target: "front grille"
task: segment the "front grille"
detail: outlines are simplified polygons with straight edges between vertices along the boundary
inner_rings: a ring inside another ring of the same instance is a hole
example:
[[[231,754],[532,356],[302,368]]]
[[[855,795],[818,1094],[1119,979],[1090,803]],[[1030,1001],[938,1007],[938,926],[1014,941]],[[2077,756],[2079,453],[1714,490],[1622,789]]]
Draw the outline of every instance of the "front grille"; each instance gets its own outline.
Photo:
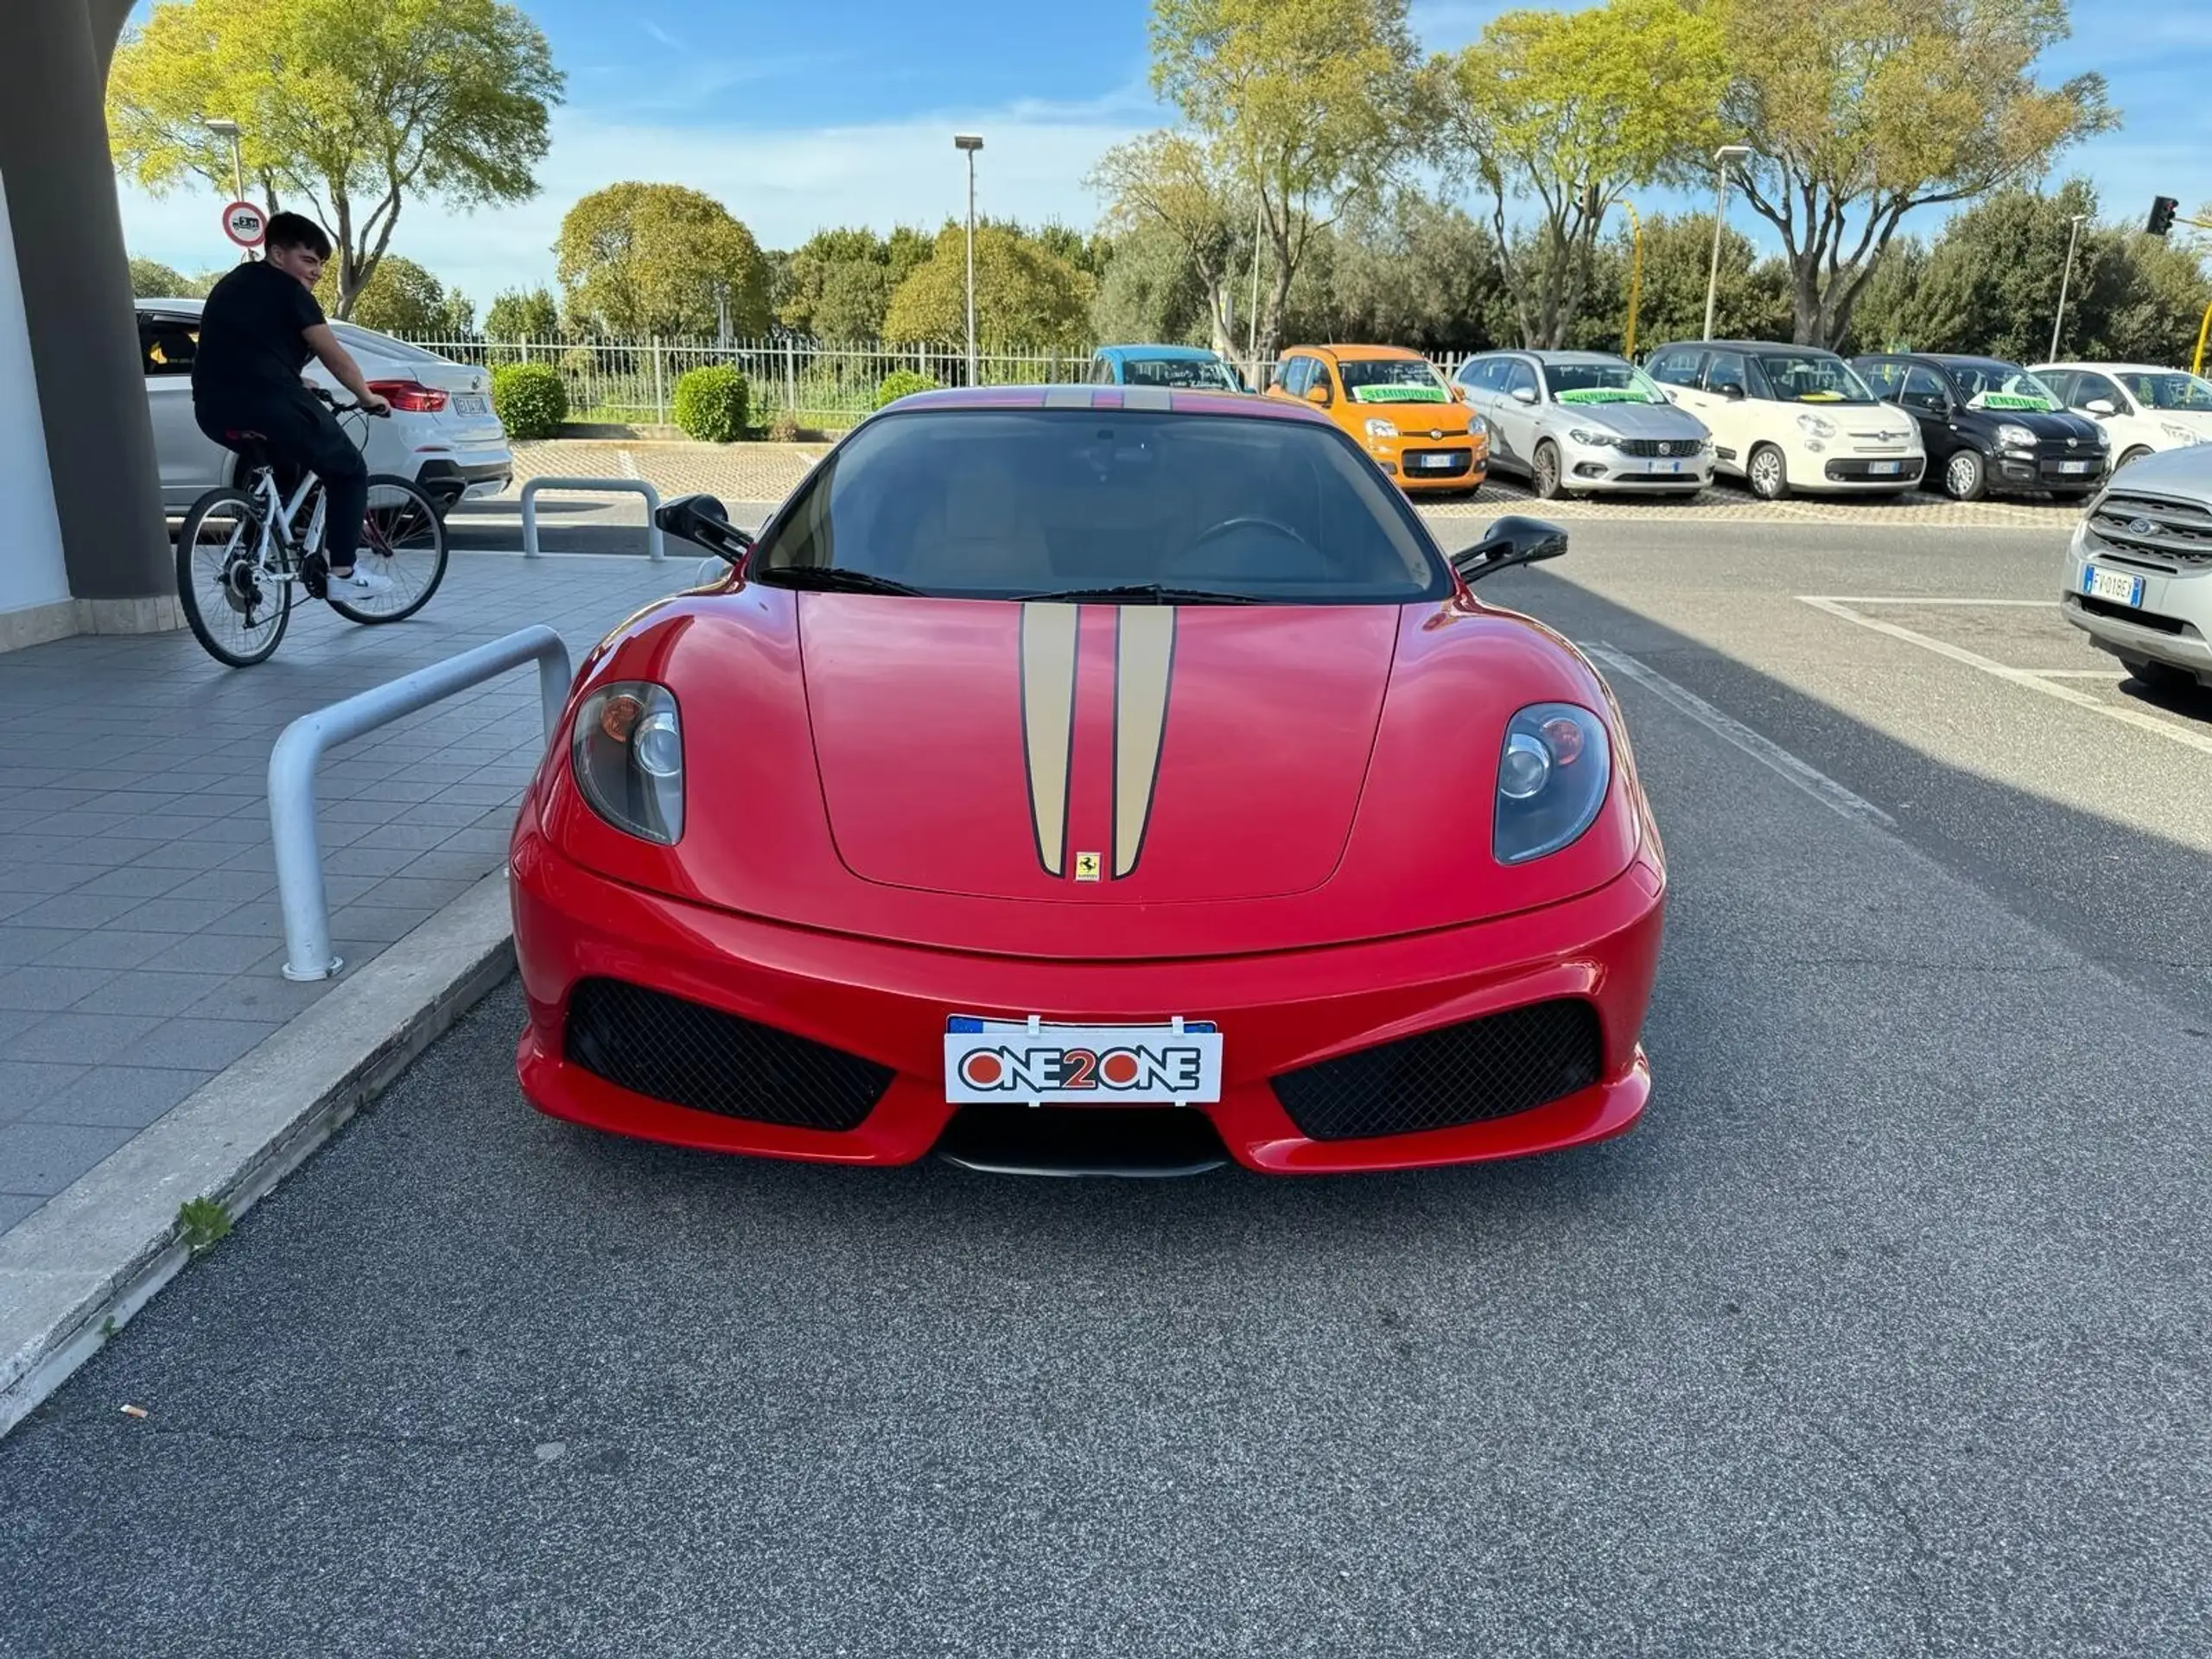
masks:
[[[2158,632],[2178,636],[2184,632],[2186,625],[2179,620],[2149,613],[2121,604],[2088,595],[2069,595],[2069,600],[2087,613]]]
[[[1630,456],[1643,458],[1687,457],[1697,454],[1701,446],[1701,441],[1690,439],[1681,440],[1626,438],[1619,442],[1620,452]]]
[[[2212,563],[2212,511],[2196,502],[2135,493],[2116,489],[2108,492],[2092,509],[2088,525],[2091,539],[2103,547],[2144,561],[2156,569],[2172,572]]]
[[[857,1128],[887,1089],[894,1075],[891,1069],[827,1046],[694,1002],[618,981],[590,978],[577,984],[570,998],[563,1047],[567,1059],[626,1090],[690,1109],[788,1127],[839,1131]]]
[[[1356,1052],[1276,1077],[1272,1083],[1278,1098],[1302,1135],[1319,1141],[1416,1133],[1500,1118],[1560,1099],[1597,1083],[1600,1073],[1600,1033],[1595,1009],[1587,1002],[1570,999],[1536,1003]]]
[[[1472,468],[1472,451],[1466,449],[1408,449],[1403,454],[1402,475],[1410,478],[1440,478],[1463,475]],[[1446,464],[1440,465],[1423,458],[1440,455],[1446,458]]]

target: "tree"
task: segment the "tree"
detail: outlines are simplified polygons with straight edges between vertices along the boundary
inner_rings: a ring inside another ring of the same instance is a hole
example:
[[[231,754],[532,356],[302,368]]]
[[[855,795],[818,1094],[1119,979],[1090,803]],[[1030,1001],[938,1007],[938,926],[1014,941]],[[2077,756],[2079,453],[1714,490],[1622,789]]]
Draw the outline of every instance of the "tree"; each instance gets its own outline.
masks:
[[[888,262],[852,261],[832,266],[825,276],[814,314],[811,332],[823,340],[843,343],[874,341],[881,337],[894,286]]]
[[[1510,317],[1495,244],[1489,232],[1461,209],[1408,190],[1390,200],[1357,206],[1331,230],[1320,234],[1293,289],[1286,326],[1297,339],[1382,340],[1422,350],[1474,350],[1507,342]]]
[[[1522,346],[1554,348],[1567,344],[1587,295],[1605,216],[1622,194],[1709,152],[1719,136],[1717,107],[1727,80],[1720,25],[1713,11],[1681,0],[1610,0],[1603,5],[1573,12],[1522,10],[1498,16],[1457,58],[1437,60],[1445,150],[1468,160],[1491,196],[1494,232]],[[1537,208],[1532,236],[1517,238],[1508,232],[1510,204],[1534,200]]]
[[[557,274],[570,320],[600,334],[620,336],[702,336],[715,332],[719,321],[718,297],[726,305],[730,327],[740,337],[763,335],[769,327],[768,266],[751,232],[718,202],[696,190],[677,185],[626,182],[607,187],[580,200],[563,218],[556,246]]]
[[[493,301],[486,317],[485,334],[491,340],[510,341],[540,341],[556,340],[561,332],[557,304],[550,289],[541,287],[531,290],[510,289],[500,294]]]
[[[1165,226],[1147,223],[1122,232],[1091,308],[1091,334],[1098,341],[1182,343],[1224,346],[1213,330],[1215,320],[1206,282],[1188,255],[1183,242]]]
[[[208,277],[188,278],[169,265],[149,259],[132,257],[128,264],[134,296],[140,298],[202,298],[212,283]]]
[[[1249,270],[1257,203],[1248,193],[1240,207],[1232,186],[1206,146],[1184,133],[1160,130],[1109,149],[1085,181],[1107,199],[1106,224],[1126,236],[1149,232],[1166,237],[1179,251],[1181,263],[1203,298],[1211,346],[1226,353],[1243,346],[1236,325],[1237,273]],[[1131,277],[1132,283],[1157,282],[1151,268]]]
[[[1089,345],[1089,310],[1095,289],[1091,278],[1033,240],[1004,226],[982,225],[976,236],[976,289],[978,340],[998,348],[1076,350]],[[883,332],[887,341],[957,346],[965,340],[965,237],[963,226],[948,224],[938,236],[931,257],[899,285],[889,303]]]
[[[456,340],[474,332],[474,305],[457,290],[448,291],[436,277],[414,260],[388,252],[378,263],[366,286],[355,296],[350,319],[362,326],[395,335],[439,340]],[[327,308],[333,301],[334,277],[327,269],[317,293]]]
[[[239,121],[244,165],[272,209],[289,198],[303,198],[335,241],[334,314],[345,317],[372,278],[410,199],[436,199],[459,209],[521,200],[535,194],[534,166],[546,154],[549,106],[559,101],[563,84],[542,33],[518,8],[493,0],[162,0],[118,50],[108,81],[109,126],[118,163],[156,194],[196,175],[226,193],[233,187],[230,144],[205,128],[211,116]]]
[[[1155,0],[1150,30],[1154,91],[1178,106],[1207,154],[1210,176],[1217,193],[1233,181],[1258,194],[1262,238],[1271,255],[1257,329],[1262,354],[1274,353],[1292,283],[1317,231],[1333,222],[1353,195],[1378,188],[1413,145],[1421,82],[1415,45],[1407,23],[1407,0]]]
[[[1972,200],[2039,174],[2064,146],[2115,124],[2101,75],[2082,74],[2052,88],[2037,83],[2031,72],[2044,49],[2069,35],[2066,0],[1885,0],[1875,6],[1838,5],[1832,0],[1740,0],[1726,12],[1732,79],[1721,106],[1724,123],[1757,151],[1744,185],[1750,204],[1780,232],[1791,276],[1795,340],[1830,345],[1849,335],[1853,309],[1904,215],[1918,207]]]
[[[1637,335],[1638,355],[1670,340],[1700,338],[1713,241],[1713,217],[1709,211],[1672,216],[1654,213],[1644,218]],[[1732,227],[1724,227],[1715,293],[1714,331],[1720,338],[1786,338],[1790,326],[1789,276],[1778,257],[1760,258],[1751,240]],[[1633,246],[1630,227],[1624,226],[1604,245],[1591,315],[1573,343],[1587,348],[1619,351],[1624,346]]]

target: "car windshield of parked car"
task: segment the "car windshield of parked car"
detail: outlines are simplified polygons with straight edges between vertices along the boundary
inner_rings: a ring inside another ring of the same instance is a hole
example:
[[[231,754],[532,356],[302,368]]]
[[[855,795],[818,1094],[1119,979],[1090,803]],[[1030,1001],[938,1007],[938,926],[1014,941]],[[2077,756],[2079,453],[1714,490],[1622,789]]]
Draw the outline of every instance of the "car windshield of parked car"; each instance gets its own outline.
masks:
[[[2053,390],[2024,368],[1995,360],[1949,360],[1943,365],[1971,409],[2052,413],[2063,408],[2064,403]]]
[[[1547,364],[1545,372],[1554,401],[1569,405],[1620,403],[1662,404],[1667,401],[1662,390],[1639,370],[1627,364]]]
[[[818,467],[789,512],[772,525],[747,564],[750,575],[772,585],[961,598],[1095,599],[1100,602],[1399,603],[1449,594],[1452,579],[1400,496],[1333,426],[1299,420],[1109,410],[941,408],[888,414],[872,419]]]
[[[2144,407],[2161,410],[2212,413],[2212,383],[2198,376],[2177,371],[2127,373],[2117,376],[2133,397]]]
[[[1170,388],[1236,391],[1241,389],[1225,365],[1211,359],[1124,359],[1122,367],[1124,383]]]
[[[1341,360],[1338,368],[1348,396],[1357,403],[1442,403],[1451,400],[1447,385],[1427,360],[1402,359]]]
[[[1841,359],[1818,353],[1760,353],[1756,359],[1774,397],[1781,401],[1815,404],[1872,404],[1879,401],[1856,372]]]

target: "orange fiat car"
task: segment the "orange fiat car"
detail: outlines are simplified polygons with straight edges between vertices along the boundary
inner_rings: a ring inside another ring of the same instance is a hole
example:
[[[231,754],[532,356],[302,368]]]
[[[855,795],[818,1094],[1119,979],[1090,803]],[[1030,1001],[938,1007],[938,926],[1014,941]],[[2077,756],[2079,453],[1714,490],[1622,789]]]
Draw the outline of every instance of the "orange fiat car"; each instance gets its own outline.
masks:
[[[1483,419],[1459,401],[1459,395],[1422,355],[1407,349],[1377,345],[1288,347],[1283,353],[1268,397],[1310,404],[1325,410],[1408,493],[1475,492],[1485,481],[1490,435]]]

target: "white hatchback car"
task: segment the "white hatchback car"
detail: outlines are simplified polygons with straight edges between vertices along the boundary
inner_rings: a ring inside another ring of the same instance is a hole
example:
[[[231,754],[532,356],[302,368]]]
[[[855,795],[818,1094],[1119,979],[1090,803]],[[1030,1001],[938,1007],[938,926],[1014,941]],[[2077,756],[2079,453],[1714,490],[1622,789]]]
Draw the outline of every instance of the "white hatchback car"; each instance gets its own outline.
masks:
[[[491,408],[488,372],[348,322],[334,321],[332,330],[359,363],[367,381],[393,406],[390,419],[369,421],[364,442],[369,471],[396,474],[416,482],[442,512],[463,498],[496,494],[509,486],[514,461],[504,428]],[[168,512],[181,514],[206,490],[233,481],[237,458],[202,434],[194,418],[190,374],[198,340],[201,302],[189,299],[149,299],[137,301],[137,321],[162,498]],[[311,362],[302,376],[308,383],[345,396],[321,364]]]
[[[1927,463],[1923,443],[1912,416],[1883,402],[1841,357],[1818,347],[1773,342],[1719,340],[1669,344],[1653,353],[1646,371],[1679,406],[1692,412],[1712,432],[1717,473],[1744,478],[1756,495],[1773,500],[1796,491],[1898,495],[1917,485]]]
[[[2055,391],[2069,410],[2097,422],[2104,430],[2117,467],[2155,452],[2212,442],[2212,381],[2177,369],[2130,364],[2062,363],[2038,366],[2032,372]]]

